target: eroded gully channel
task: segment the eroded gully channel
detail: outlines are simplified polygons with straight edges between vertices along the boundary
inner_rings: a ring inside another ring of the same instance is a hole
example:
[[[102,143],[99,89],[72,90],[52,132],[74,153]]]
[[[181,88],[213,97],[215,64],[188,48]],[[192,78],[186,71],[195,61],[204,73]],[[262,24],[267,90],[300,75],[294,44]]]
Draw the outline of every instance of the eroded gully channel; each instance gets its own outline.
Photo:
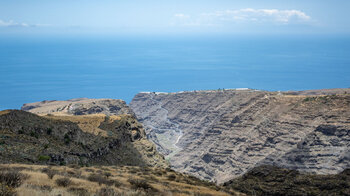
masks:
[[[170,153],[164,156],[168,160],[169,160],[176,154],[183,149],[177,145],[183,135],[183,131],[179,128],[179,124],[176,123],[169,120],[168,115],[168,110],[162,107],[162,103],[161,101],[157,101],[157,106],[155,106],[158,114],[160,114],[159,119],[161,123],[158,122],[159,126],[154,126],[154,123],[150,122],[144,125],[150,128],[151,128],[151,132],[154,132],[161,147],[170,151]],[[153,100],[154,95],[151,95],[151,100]]]

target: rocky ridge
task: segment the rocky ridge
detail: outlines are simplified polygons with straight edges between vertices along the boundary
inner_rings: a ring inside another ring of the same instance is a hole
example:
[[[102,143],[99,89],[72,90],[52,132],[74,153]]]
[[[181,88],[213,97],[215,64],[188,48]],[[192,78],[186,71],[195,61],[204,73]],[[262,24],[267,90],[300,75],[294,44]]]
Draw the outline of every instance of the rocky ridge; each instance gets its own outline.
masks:
[[[32,113],[46,115],[46,114],[65,115],[78,115],[97,114],[114,115],[127,114],[134,115],[131,109],[126,105],[125,101],[117,99],[99,99],[77,98],[79,99],[74,99],[62,101],[50,100],[52,101],[44,101],[32,103],[23,104],[21,110],[27,111]]]
[[[190,173],[196,176],[221,183],[243,174],[253,167],[264,164],[278,165],[278,166],[323,174],[334,174],[350,167],[349,153],[350,149],[350,100],[349,89],[324,90],[319,90],[296,92],[271,92],[246,89],[233,90],[199,91],[175,93],[140,93],[135,96],[130,105],[140,122],[144,124],[148,137],[157,145],[157,149],[169,158],[172,166],[178,171]],[[175,144],[179,149],[174,149]]]

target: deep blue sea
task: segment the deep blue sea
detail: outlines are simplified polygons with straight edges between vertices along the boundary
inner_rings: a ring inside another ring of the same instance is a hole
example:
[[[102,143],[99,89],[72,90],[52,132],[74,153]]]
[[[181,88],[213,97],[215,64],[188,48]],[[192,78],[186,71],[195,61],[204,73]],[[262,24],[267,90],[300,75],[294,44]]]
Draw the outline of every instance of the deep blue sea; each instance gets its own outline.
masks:
[[[118,98],[130,102],[134,95],[141,91],[156,91],[167,92],[227,88],[250,88],[266,90],[296,90],[350,87],[350,37],[342,36],[248,36],[156,37],[113,37],[5,37],[0,37],[0,109],[20,108],[23,103],[34,102],[45,100],[62,100],[81,97],[96,98]]]

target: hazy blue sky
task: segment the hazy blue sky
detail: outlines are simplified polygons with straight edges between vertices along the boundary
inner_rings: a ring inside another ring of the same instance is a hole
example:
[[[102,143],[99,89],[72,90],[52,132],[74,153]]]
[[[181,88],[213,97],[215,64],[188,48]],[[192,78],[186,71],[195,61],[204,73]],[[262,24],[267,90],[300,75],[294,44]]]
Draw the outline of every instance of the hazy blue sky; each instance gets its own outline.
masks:
[[[350,33],[350,0],[296,0],[292,1],[284,0],[178,0],[127,0],[123,1],[111,0],[29,0],[0,0],[0,33],[49,34],[82,34],[86,33],[119,34],[178,34],[201,33],[251,33],[255,34],[274,33]]]

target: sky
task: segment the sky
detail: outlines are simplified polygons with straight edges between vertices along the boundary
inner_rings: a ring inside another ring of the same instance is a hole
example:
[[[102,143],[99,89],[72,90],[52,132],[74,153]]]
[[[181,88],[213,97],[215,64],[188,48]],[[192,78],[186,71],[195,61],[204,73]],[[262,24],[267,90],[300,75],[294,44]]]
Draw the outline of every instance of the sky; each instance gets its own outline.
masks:
[[[277,33],[312,34],[350,34],[350,0],[344,0],[238,0],[143,0],[35,0],[0,0],[0,35],[9,34],[14,35],[39,34],[109,34],[113,35],[126,34],[203,34],[231,34],[235,33],[250,34],[273,34]]]

